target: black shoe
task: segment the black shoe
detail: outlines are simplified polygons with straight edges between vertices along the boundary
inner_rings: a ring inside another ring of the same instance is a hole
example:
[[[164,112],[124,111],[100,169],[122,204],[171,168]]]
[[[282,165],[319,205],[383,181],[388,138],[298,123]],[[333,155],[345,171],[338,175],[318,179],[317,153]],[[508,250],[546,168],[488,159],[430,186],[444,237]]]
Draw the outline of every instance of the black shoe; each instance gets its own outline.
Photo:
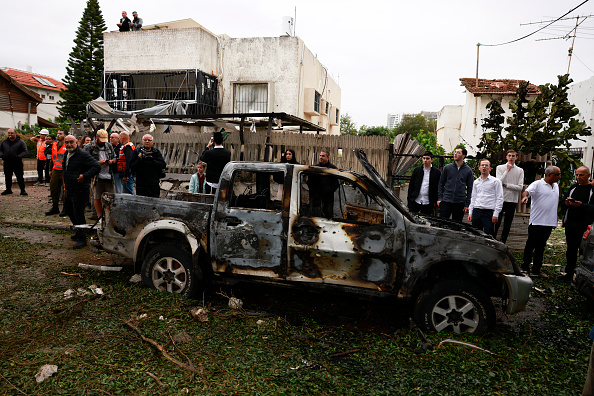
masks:
[[[54,215],[60,213],[59,209],[55,207],[51,207],[53,208],[46,212],[45,213],[46,216]]]
[[[28,196],[28,193],[26,191],[22,190],[20,194],[22,196]]]
[[[59,213],[59,217],[63,217],[67,216],[67,213],[66,213],[63,211]]]
[[[12,194],[12,191],[10,190],[5,190],[4,192],[0,193],[0,195],[7,195]]]
[[[83,240],[81,240],[76,243],[73,247],[73,249],[79,249],[83,248],[87,246],[86,238]]]

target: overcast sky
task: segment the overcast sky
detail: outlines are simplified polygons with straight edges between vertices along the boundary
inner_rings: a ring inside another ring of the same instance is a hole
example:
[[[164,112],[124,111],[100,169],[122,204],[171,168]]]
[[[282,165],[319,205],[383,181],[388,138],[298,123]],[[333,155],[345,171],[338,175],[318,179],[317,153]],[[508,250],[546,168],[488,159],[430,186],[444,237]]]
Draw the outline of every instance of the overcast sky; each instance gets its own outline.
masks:
[[[445,105],[464,104],[464,94],[458,78],[476,76],[477,44],[498,44],[522,37],[544,26],[537,24],[520,26],[527,23],[553,20],[580,4],[584,0],[467,0],[404,1],[400,0],[357,0],[294,1],[276,0],[160,1],[99,0],[108,30],[115,30],[122,10],[138,12],[145,25],[191,18],[216,34],[225,33],[232,37],[280,36],[282,16],[294,16],[296,7],[296,34],[327,68],[342,90],[342,114],[349,113],[357,125],[385,125],[388,113],[416,113],[422,111],[438,111]],[[25,9],[19,1],[4,2],[0,27],[0,66],[25,70],[28,65],[36,72],[61,80],[65,76],[67,61],[87,1],[62,0],[58,2],[43,0],[29,0]],[[571,39],[535,40],[559,37],[571,32],[576,22],[575,17],[594,14],[594,1],[589,1],[569,15],[573,20],[561,21],[546,30],[516,43],[495,47],[480,47],[479,78],[524,79],[536,84],[555,82],[557,75],[566,73]],[[594,16],[579,25],[570,72],[576,83],[594,76]],[[140,48],[138,53],[129,56],[143,56]]]

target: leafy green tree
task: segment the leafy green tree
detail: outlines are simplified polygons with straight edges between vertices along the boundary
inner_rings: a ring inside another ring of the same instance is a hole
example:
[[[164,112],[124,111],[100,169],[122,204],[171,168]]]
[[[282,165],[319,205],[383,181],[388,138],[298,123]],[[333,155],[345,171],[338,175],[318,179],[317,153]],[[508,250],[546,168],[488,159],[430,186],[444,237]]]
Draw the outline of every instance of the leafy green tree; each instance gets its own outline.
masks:
[[[424,131],[435,133],[436,129],[436,121],[432,120],[428,122],[426,117],[419,113],[417,114],[405,114],[400,122],[394,129],[394,135],[396,135],[407,132],[410,133],[413,138],[416,137],[419,132]]]
[[[493,100],[487,104],[486,109],[488,110],[489,114],[487,118],[483,119],[482,127],[484,132],[480,142],[478,145],[479,151],[484,147],[492,151],[490,155],[504,151],[503,146],[503,142],[504,138],[503,134],[503,124],[505,120],[503,115],[505,112],[500,103],[496,100]]]
[[[352,120],[351,116],[347,113],[343,114],[345,115],[341,115],[340,120],[340,129],[341,133],[349,135],[357,135],[358,130],[357,129],[355,122]]]
[[[388,136],[391,140],[395,136],[393,130],[385,126],[375,126],[369,127],[363,124],[359,130],[357,134],[363,136]]]
[[[107,29],[97,0],[88,0],[77,30],[74,46],[69,56],[66,76],[63,81],[67,88],[61,92],[63,100],[58,103],[61,107],[60,114],[63,118],[72,117],[76,122],[86,118],[85,107],[87,103],[100,96],[101,80],[103,73],[103,32]]]

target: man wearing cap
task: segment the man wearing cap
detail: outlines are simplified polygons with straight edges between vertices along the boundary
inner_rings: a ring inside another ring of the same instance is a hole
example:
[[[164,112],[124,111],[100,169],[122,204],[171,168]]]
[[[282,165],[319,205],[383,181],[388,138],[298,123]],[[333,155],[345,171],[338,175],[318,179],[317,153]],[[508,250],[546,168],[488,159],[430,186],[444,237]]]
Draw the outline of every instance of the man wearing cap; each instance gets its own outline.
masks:
[[[137,31],[141,30],[141,29],[143,22],[142,18],[139,18],[137,12],[135,11],[134,10],[132,14],[133,16],[133,20],[131,24],[130,25],[132,31]]]
[[[7,132],[8,136],[0,145],[0,157],[4,162],[4,169],[6,189],[1,195],[5,195],[12,194],[12,177],[14,172],[21,191],[20,195],[28,195],[25,190],[24,173],[22,159],[27,155],[27,148],[25,142],[19,137],[14,129],[10,128]]]
[[[94,206],[97,213],[97,217],[101,219],[102,213],[101,197],[104,192],[115,193],[112,169],[112,165],[116,164],[117,158],[113,147],[108,141],[108,133],[103,129],[101,129],[97,132],[95,141],[92,141],[84,146],[85,150],[90,153],[93,158],[101,165],[101,169],[96,177],[94,185]]]
[[[44,181],[44,169],[45,171],[45,183],[49,183],[49,169],[46,168],[47,158],[45,153],[46,147],[46,138],[49,134],[49,131],[46,129],[42,129],[39,133],[39,135],[31,137],[30,140],[36,143],[36,152],[37,166],[38,180],[35,184],[35,186],[43,185]]]

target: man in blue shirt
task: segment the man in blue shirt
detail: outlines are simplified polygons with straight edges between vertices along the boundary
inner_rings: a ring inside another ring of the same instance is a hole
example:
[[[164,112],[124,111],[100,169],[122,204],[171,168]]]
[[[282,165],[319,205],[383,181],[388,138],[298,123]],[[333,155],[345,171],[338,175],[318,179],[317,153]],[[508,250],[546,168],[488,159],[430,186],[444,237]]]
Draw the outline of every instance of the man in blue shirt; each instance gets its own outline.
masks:
[[[437,205],[440,210],[440,218],[449,219],[451,215],[452,220],[461,222],[465,213],[468,213],[468,208],[470,204],[474,179],[472,170],[464,161],[468,151],[462,147],[457,147],[454,152],[454,162],[445,166],[441,175],[438,186],[438,198]]]

